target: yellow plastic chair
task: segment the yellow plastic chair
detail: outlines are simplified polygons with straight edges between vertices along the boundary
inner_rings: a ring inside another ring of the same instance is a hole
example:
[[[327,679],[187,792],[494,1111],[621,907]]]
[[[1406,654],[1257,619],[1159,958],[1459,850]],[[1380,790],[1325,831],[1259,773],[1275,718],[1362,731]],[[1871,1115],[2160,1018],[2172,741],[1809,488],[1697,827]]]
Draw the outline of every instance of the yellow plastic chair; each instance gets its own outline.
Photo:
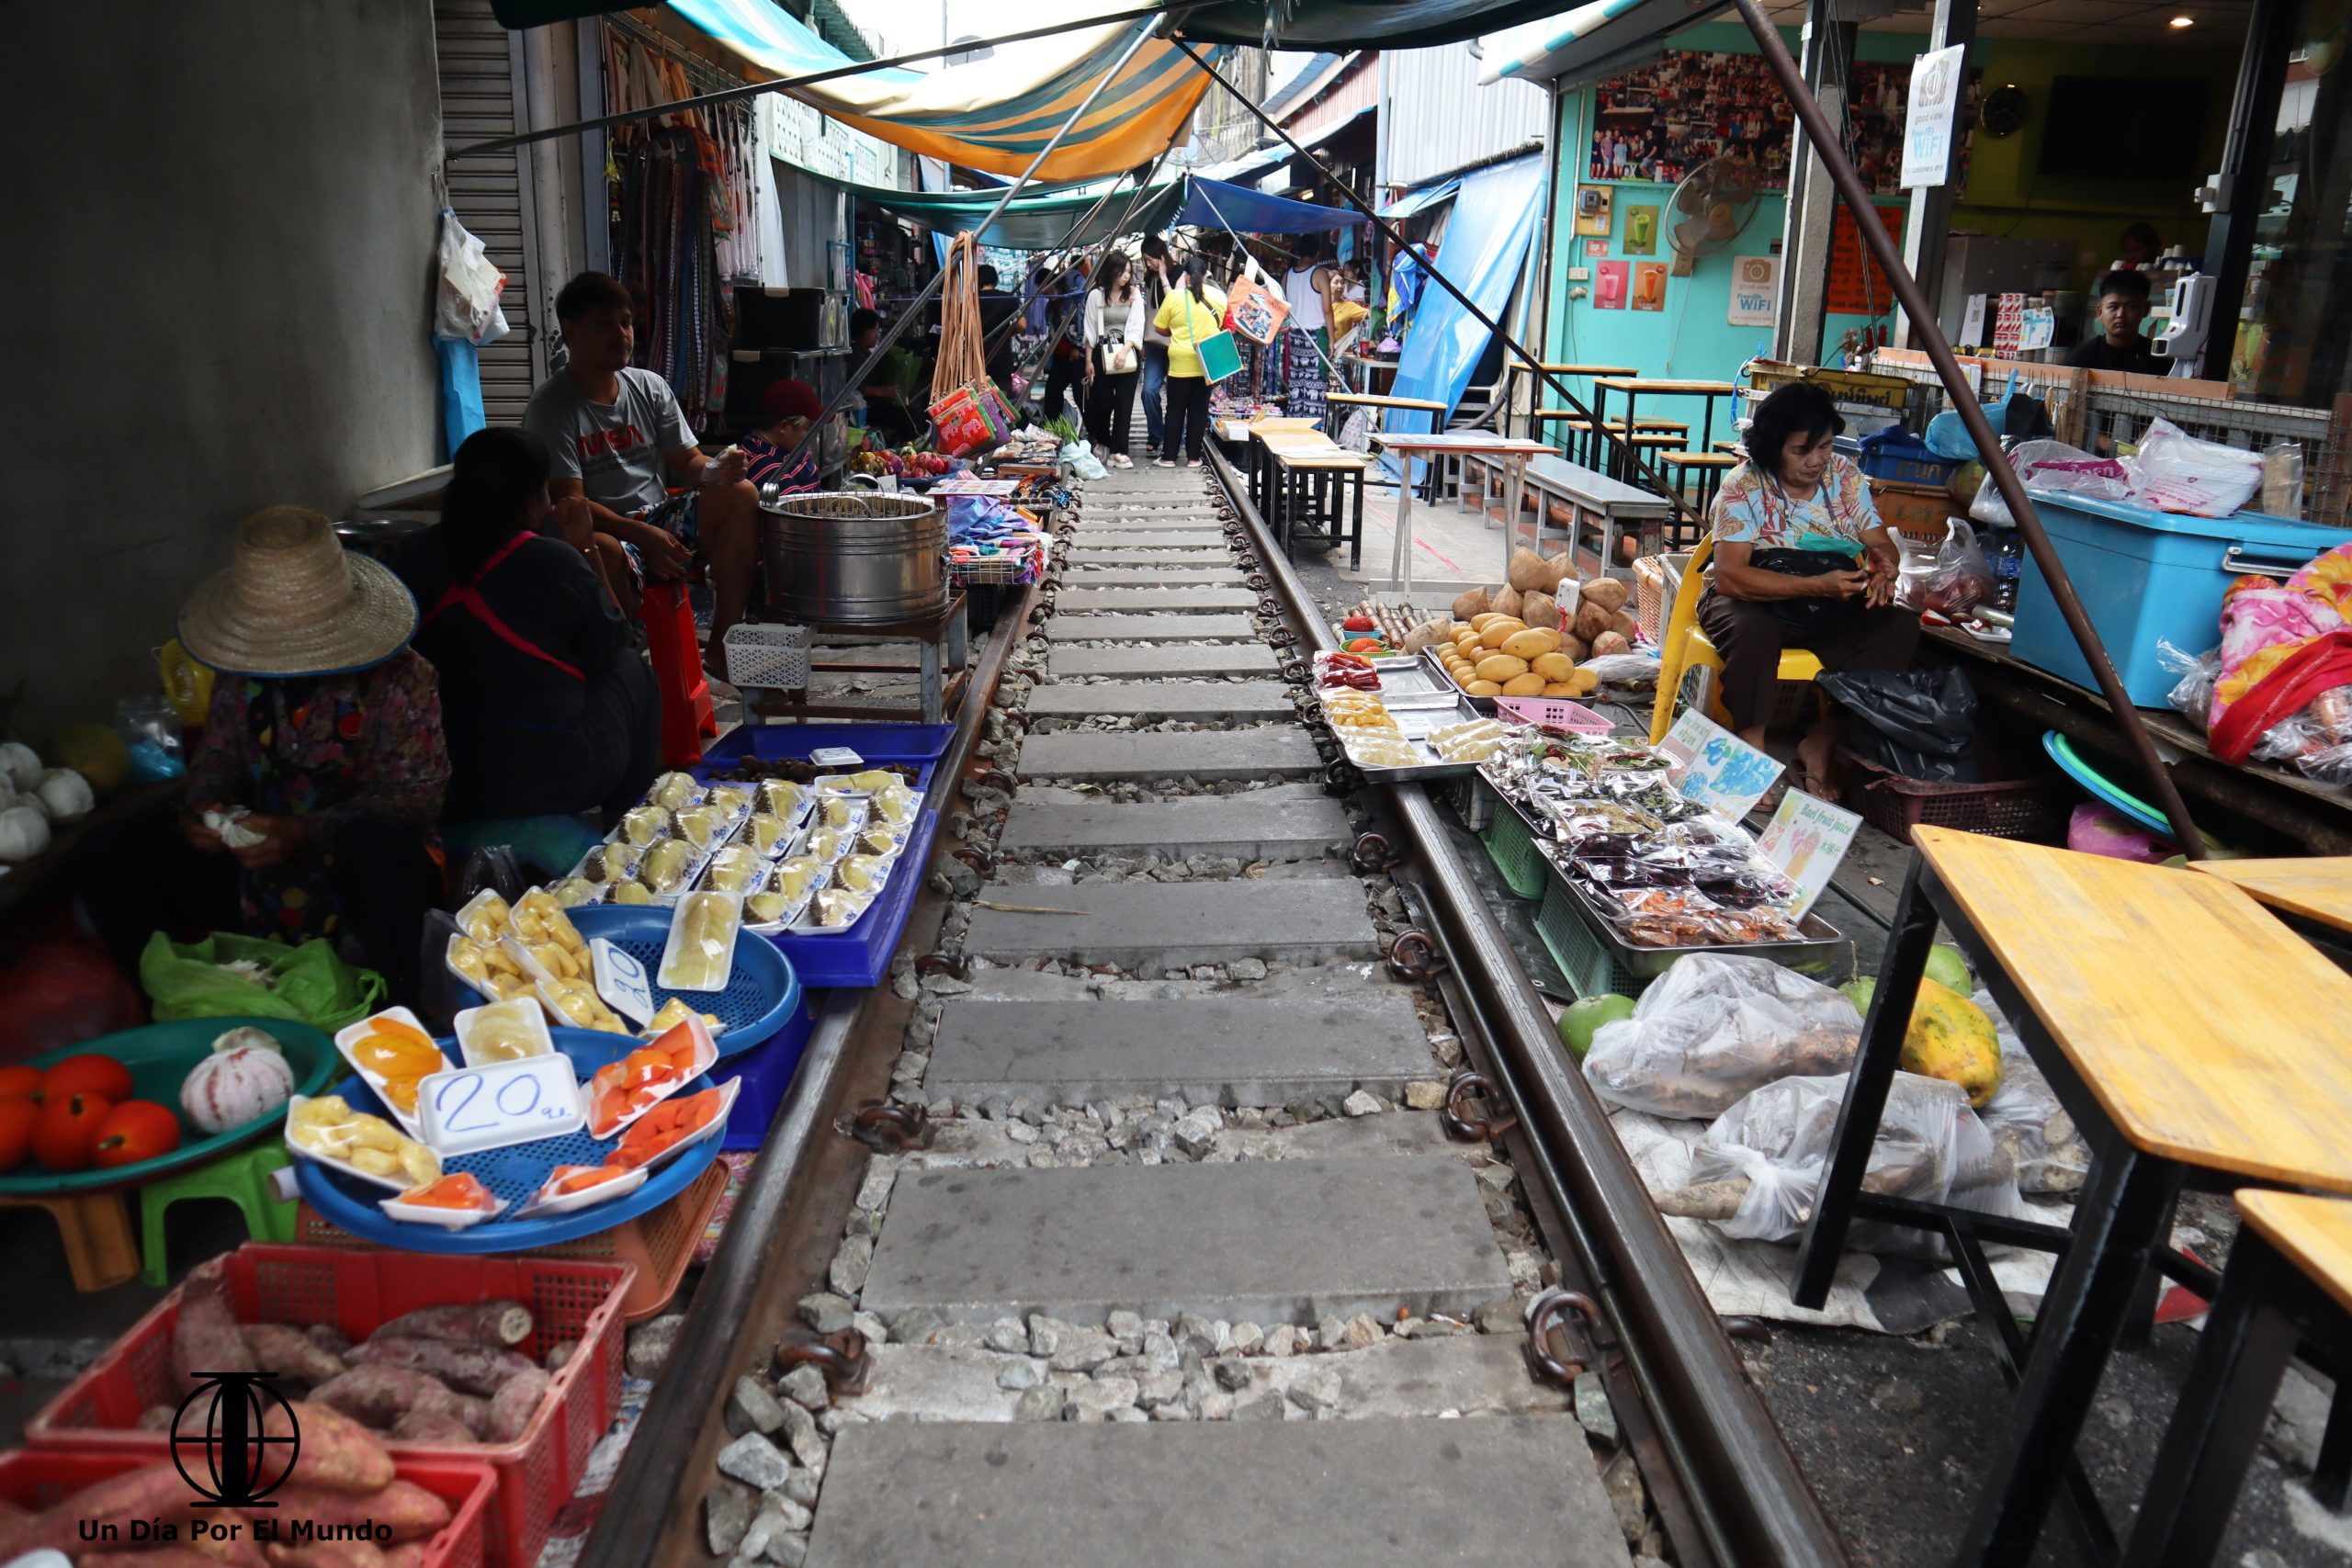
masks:
[[[1673,724],[1677,701],[1685,674],[1694,667],[1722,671],[1724,661],[1697,621],[1696,607],[1703,589],[1703,570],[1712,555],[1714,542],[1711,532],[1698,543],[1684,570],[1664,630],[1660,670],[1649,738],[1653,744],[1662,740]],[[1778,678],[1783,682],[1812,682],[1823,671],[1819,660],[1808,650],[1783,646],[1779,659]],[[1731,718],[1721,702],[1719,679],[1711,693],[1709,716],[1729,728]]]

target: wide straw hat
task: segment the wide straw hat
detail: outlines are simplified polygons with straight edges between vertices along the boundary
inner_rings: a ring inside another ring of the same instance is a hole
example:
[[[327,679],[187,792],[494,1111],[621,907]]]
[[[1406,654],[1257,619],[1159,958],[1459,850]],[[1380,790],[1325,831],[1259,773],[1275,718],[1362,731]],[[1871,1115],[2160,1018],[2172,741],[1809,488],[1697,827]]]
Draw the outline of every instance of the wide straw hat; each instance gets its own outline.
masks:
[[[344,549],[327,518],[306,509],[279,505],[251,515],[240,523],[233,566],[199,585],[180,614],[177,636],[189,655],[223,673],[271,677],[318,675],[362,671],[384,661],[408,642],[417,626],[417,606],[405,586],[384,565]]]

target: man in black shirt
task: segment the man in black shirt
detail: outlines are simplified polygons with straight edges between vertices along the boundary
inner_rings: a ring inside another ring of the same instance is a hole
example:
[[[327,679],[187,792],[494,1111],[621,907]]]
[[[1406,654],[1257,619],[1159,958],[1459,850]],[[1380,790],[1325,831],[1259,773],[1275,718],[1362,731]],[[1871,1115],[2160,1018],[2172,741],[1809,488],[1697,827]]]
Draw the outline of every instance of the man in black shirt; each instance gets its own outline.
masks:
[[[1011,333],[1002,331],[1004,324],[1020,315],[1020,303],[1001,289],[998,270],[992,265],[983,264],[977,270],[980,322],[989,349],[985,368],[989,377],[1009,399],[1015,363]]]
[[[2098,286],[2098,316],[2104,332],[2072,349],[2063,362],[2069,367],[2168,376],[2174,362],[2154,355],[2138,330],[2150,310],[2150,285],[2146,273],[2120,269],[2102,276]]]

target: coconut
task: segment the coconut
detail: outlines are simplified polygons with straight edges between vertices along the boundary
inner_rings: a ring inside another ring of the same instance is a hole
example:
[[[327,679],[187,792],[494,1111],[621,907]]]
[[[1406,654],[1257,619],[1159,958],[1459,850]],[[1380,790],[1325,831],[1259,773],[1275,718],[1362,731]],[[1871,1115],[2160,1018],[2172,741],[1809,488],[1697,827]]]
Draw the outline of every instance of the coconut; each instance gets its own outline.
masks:
[[[1491,607],[1487,589],[1476,588],[1468,591],[1457,597],[1451,606],[1451,614],[1453,620],[1465,623],[1476,616],[1488,612]]]
[[[1606,577],[1600,577],[1585,582],[1581,591],[1581,603],[1596,604],[1611,612],[1622,609],[1628,600],[1629,592],[1627,586],[1623,581]]]
[[[1595,658],[1630,653],[1632,649],[1627,638],[1613,631],[1605,631],[1591,640],[1590,656]]]
[[[1513,549],[1507,569],[1509,587],[1521,592],[1537,589],[1548,591],[1556,581],[1556,575],[1552,572],[1544,559],[1531,549],[1522,547]]]
[[[1611,629],[1611,613],[1607,607],[1586,599],[1580,603],[1573,630],[1577,637],[1589,642]],[[1588,583],[1586,587],[1588,591],[1594,585]]]
[[[1544,629],[1558,629],[1559,615],[1557,603],[1549,592],[1538,590],[1521,594],[1520,615],[1531,627]]]
[[[1523,620],[1521,592],[1514,587],[1507,586],[1490,596],[1490,602],[1494,610],[1504,615]]]

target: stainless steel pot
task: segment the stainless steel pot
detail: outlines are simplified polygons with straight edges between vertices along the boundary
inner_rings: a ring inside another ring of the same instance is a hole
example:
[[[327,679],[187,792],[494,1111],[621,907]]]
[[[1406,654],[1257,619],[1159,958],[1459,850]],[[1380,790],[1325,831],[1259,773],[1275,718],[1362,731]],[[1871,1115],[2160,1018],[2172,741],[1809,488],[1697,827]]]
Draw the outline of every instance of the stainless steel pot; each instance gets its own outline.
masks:
[[[761,536],[770,608],[793,618],[823,623],[892,623],[938,614],[948,601],[947,526],[944,510],[927,499],[912,495],[845,491],[783,496],[761,507]]]

